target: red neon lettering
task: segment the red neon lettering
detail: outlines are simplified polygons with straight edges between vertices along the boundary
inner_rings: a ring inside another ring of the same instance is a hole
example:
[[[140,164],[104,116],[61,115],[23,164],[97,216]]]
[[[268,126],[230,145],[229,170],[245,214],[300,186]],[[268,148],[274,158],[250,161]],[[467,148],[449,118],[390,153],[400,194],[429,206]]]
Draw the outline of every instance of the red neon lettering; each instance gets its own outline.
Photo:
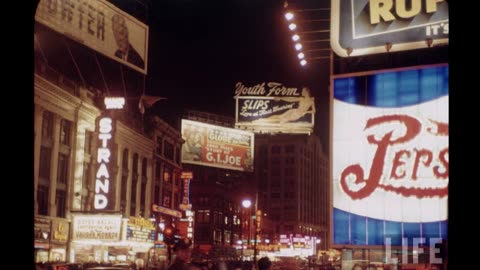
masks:
[[[345,193],[354,200],[366,198],[378,188],[397,193],[406,196],[415,196],[419,198],[436,196],[443,197],[448,195],[448,187],[442,188],[434,188],[396,187],[379,183],[384,171],[385,159],[389,146],[396,145],[408,142],[414,139],[420,134],[422,125],[416,118],[406,115],[388,115],[369,119],[364,130],[391,122],[397,122],[405,127],[405,133],[397,138],[393,138],[393,130],[387,131],[380,139],[376,139],[374,134],[367,136],[367,141],[371,144],[376,144],[377,148],[373,158],[371,167],[369,173],[369,178],[365,179],[364,174],[364,169],[358,164],[354,164],[347,167],[342,171],[340,178],[340,184]],[[392,163],[392,167],[390,174],[390,179],[400,179],[406,177],[406,171],[399,172],[399,169],[405,168],[407,159],[411,156],[411,150],[401,150],[395,153]],[[427,149],[414,149],[415,155],[411,180],[417,180],[420,160],[426,168],[431,165],[433,158],[433,152]],[[440,179],[444,179],[448,178],[448,147],[441,151],[438,156],[440,164],[433,167],[433,172],[434,176]],[[448,136],[448,124],[429,120],[437,126],[433,127],[427,127],[427,132],[437,136]],[[355,179],[354,184],[359,184],[366,183],[363,187],[355,191],[349,188],[349,183],[347,183],[347,178],[352,175]]]

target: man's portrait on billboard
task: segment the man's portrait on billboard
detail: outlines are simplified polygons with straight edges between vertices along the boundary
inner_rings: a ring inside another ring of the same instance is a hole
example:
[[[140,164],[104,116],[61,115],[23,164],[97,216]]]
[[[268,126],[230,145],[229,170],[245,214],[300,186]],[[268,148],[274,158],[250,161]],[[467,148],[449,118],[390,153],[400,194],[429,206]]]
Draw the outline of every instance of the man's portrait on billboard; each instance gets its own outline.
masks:
[[[129,35],[127,25],[125,19],[121,15],[115,14],[112,18],[112,29],[115,40],[118,48],[115,52],[115,56],[128,62],[143,69],[145,68],[145,63],[140,55],[131,44],[129,40]]]
[[[185,143],[182,148],[182,156],[183,160],[200,161],[202,160],[203,153],[202,146],[204,143],[203,135],[203,131],[197,128],[191,126],[185,129]]]

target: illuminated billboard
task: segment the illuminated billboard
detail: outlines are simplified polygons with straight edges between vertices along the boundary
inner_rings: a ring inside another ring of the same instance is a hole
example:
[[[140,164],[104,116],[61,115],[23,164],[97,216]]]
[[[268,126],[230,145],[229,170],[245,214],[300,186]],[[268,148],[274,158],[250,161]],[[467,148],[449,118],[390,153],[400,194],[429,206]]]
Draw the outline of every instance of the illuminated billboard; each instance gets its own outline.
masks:
[[[120,239],[122,215],[88,215],[76,214],[72,216],[72,220],[73,228],[72,239],[73,241],[80,240],[90,240],[113,241],[119,241]]]
[[[254,134],[250,132],[229,128],[212,125],[194,121],[182,119],[181,132],[185,142],[182,146],[182,163],[200,165],[228,169],[253,172],[254,142]]]
[[[367,75],[341,75],[333,78],[332,104],[333,108],[332,123],[332,159],[333,225],[332,239],[334,245],[402,245],[402,239],[424,238],[427,245],[431,239],[447,239],[449,163],[449,117],[449,70],[447,65],[432,66],[374,73]]]
[[[81,0],[77,1],[69,0],[40,0],[35,15],[35,20],[60,33],[82,44],[140,72],[147,75],[148,45],[148,26],[126,13],[107,1],[101,0]]]
[[[93,207],[95,211],[101,211],[108,210],[112,211],[115,210],[115,180],[110,178],[111,171],[110,159],[112,155],[112,151],[113,142],[111,141],[114,136],[114,129],[115,123],[113,119],[106,114],[98,119],[98,136],[97,159],[97,168],[95,176],[95,190]]]
[[[443,0],[405,1],[383,0],[331,0],[331,46],[337,55],[344,57],[408,50],[430,47],[448,43],[449,31],[449,23],[448,2]]]
[[[127,224],[126,235],[126,240],[137,242],[141,242],[154,243],[155,239],[155,224],[151,220],[140,217],[134,217],[130,216]]]
[[[235,85],[236,114],[235,118],[236,120],[235,127],[250,130],[257,133],[304,133],[309,134],[313,131],[315,110],[314,98],[309,88],[305,87],[301,88],[289,87],[277,82],[265,82],[252,86],[248,87],[239,82]]]

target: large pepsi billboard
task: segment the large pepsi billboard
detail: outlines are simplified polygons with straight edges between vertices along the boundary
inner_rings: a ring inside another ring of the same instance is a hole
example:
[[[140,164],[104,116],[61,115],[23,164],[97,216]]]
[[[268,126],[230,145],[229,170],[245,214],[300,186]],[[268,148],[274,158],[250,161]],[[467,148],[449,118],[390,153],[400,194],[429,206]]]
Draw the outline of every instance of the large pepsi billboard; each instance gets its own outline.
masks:
[[[367,246],[402,245],[402,239],[424,238],[425,244],[430,244],[431,239],[446,239],[448,218],[449,146],[448,118],[449,112],[449,72],[448,65],[437,65],[364,74],[342,75],[333,78],[332,107],[332,181],[333,206],[332,239],[333,245],[356,245]]]

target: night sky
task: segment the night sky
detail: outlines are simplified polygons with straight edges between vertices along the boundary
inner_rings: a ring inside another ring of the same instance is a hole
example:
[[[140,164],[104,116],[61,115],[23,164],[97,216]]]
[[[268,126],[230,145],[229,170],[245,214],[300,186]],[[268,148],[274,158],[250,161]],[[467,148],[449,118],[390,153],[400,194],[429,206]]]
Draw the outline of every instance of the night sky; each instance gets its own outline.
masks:
[[[321,136],[325,154],[327,150],[326,141],[328,137],[328,101],[329,59],[310,61],[307,67],[303,67],[299,64],[285,17],[284,1],[276,0],[227,0],[221,1],[165,0],[153,1],[146,7],[133,0],[116,0],[111,2],[149,25],[148,76],[141,74],[37,23],[35,27],[35,33],[42,49],[49,66],[78,83],[86,85],[114,95],[125,95],[129,97],[137,97],[143,94],[167,97],[169,99],[160,101],[151,109],[165,118],[179,117],[187,109],[199,110],[234,117],[235,108],[233,96],[235,83],[241,82],[248,87],[259,83],[273,81],[282,83],[289,87],[310,87],[316,99],[317,112],[315,126],[315,132]],[[289,9],[309,9],[323,7],[329,7],[330,1],[289,1]],[[307,19],[329,18],[329,12],[307,12],[296,14],[298,19]],[[329,22],[324,23],[304,23],[303,30],[329,29]],[[329,48],[329,42],[305,44],[306,48]],[[305,39],[328,38],[328,33],[322,37],[313,35],[302,37]],[[178,123],[171,122],[178,129]]]
[[[274,0],[187,1],[168,1],[153,1],[149,21],[151,39],[149,52],[150,68],[145,92],[168,97],[168,101],[157,105],[171,111],[177,108],[189,108],[218,113],[233,117],[235,109],[233,96],[235,83],[240,82],[248,86],[270,81],[280,82],[290,87],[310,86],[317,100],[317,112],[316,130],[325,140],[327,135],[328,91],[328,61],[318,62],[311,62],[307,68],[300,66],[294,49],[290,31],[284,16],[284,1]],[[329,15],[328,12],[323,14],[309,14],[314,17]],[[329,26],[314,25],[309,27],[325,28]],[[316,1],[321,2],[328,7],[330,1]],[[302,1],[301,7],[305,7],[306,1]],[[329,46],[328,42],[322,45]]]

